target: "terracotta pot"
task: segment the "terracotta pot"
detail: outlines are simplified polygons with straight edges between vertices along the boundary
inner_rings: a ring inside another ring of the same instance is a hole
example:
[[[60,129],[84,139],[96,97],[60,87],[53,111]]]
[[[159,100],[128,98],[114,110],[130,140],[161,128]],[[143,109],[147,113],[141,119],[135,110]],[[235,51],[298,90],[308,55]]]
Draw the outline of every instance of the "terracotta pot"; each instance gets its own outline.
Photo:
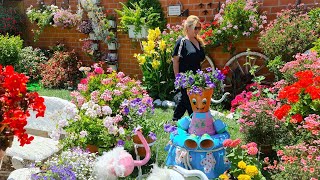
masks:
[[[132,139],[134,143],[142,147],[138,147],[137,149],[137,152],[140,157],[144,157],[146,156],[146,152],[141,141],[137,135],[133,135],[135,136],[132,136]],[[153,146],[153,144],[150,144],[154,142],[154,140],[153,140],[149,137],[145,137],[146,140],[149,145],[149,147]]]
[[[7,148],[12,146],[12,144],[14,136],[13,132],[12,132],[8,126],[9,125],[4,124],[0,124],[0,149],[4,151],[6,151]]]
[[[86,147],[86,149],[88,149],[90,153],[97,153],[99,149],[96,145],[95,145],[88,144]]]
[[[211,98],[213,94],[214,89],[212,88],[210,89],[202,89],[202,94],[194,94],[196,93],[189,94],[189,90],[187,90],[189,98],[192,108],[193,112],[208,112],[210,107],[211,102]]]

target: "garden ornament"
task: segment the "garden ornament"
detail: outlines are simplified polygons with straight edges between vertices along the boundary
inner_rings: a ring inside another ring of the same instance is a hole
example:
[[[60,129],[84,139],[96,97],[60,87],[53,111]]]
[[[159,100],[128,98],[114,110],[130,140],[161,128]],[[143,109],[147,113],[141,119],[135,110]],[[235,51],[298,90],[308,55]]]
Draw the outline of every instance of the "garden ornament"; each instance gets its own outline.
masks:
[[[144,159],[142,160],[134,160],[132,156],[126,151],[125,151],[123,147],[117,147],[110,151],[106,152],[100,157],[97,160],[96,164],[94,168],[94,171],[97,175],[97,179],[100,180],[114,180],[118,178],[116,177],[125,177],[131,174],[132,173],[135,166],[142,166],[146,164],[149,160],[150,158],[150,148],[146,140],[142,134],[143,133],[140,130],[136,131],[136,132],[146,150],[146,155]]]
[[[177,123],[178,129],[170,134],[170,140],[166,148],[168,155],[166,162],[166,166],[179,166],[182,168],[190,170],[201,170],[209,179],[216,178],[230,168],[230,164],[226,156],[226,152],[223,146],[223,141],[230,138],[226,125],[223,121],[213,118],[209,109],[211,102],[216,103],[221,103],[228,94],[229,93],[225,93],[220,100],[215,100],[211,99],[213,93],[213,89],[205,89],[200,93],[188,93],[190,102],[193,110],[191,117],[186,116],[180,119]]]

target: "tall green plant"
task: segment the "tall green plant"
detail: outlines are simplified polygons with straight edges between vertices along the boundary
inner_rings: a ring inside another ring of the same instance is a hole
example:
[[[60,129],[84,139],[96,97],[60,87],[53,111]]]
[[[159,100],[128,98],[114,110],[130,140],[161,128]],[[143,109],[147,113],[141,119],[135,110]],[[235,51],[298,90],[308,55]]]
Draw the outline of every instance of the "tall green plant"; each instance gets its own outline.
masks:
[[[0,35],[0,64],[4,66],[7,65],[14,65],[18,62],[19,58],[19,54],[21,50],[23,45],[23,40],[19,37],[21,36],[9,36],[8,34],[6,35]]]
[[[167,48],[167,41],[162,39],[160,30],[161,29],[157,28],[153,30],[149,30],[148,41],[142,41],[143,47],[143,54],[135,54],[143,73],[143,85],[146,86],[148,92],[151,97],[156,99],[159,98],[163,100],[172,98],[174,89],[174,76],[172,64],[171,60],[171,56],[172,50]]]
[[[148,9],[152,8],[150,13],[156,13],[159,17],[158,21],[154,21],[150,22],[149,27],[149,28],[153,29],[157,27],[161,28],[159,29],[161,30],[165,29],[167,22],[162,9],[161,4],[159,1],[160,0],[128,0],[127,5],[129,7],[133,8],[132,3],[139,3],[139,6],[145,8],[143,9]],[[142,13],[147,13],[145,12],[144,12]]]

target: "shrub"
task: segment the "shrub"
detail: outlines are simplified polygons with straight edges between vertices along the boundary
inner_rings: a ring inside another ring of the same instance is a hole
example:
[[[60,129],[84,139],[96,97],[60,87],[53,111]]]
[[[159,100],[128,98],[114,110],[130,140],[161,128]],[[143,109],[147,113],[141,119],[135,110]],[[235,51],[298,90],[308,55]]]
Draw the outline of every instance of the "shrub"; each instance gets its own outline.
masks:
[[[19,54],[22,48],[23,44],[23,40],[18,36],[9,36],[8,34],[6,35],[0,35],[0,64],[4,66],[7,65],[14,65],[18,62],[19,56]]]
[[[73,49],[73,51],[69,52],[56,51],[53,56],[49,59],[47,63],[41,65],[41,70],[42,68],[41,75],[42,79],[41,81],[44,87],[53,88],[60,88],[75,87],[81,76],[81,72],[78,69],[80,65],[77,58],[76,54]]]
[[[19,61],[16,65],[15,63],[15,67],[18,72],[26,74],[28,77],[29,75],[29,81],[32,82],[40,80],[41,76],[40,77],[41,71],[40,66],[41,64],[46,62],[47,58],[41,50],[42,49],[36,48],[34,48],[30,46],[29,46],[22,49],[20,54],[18,55],[20,56]]]
[[[88,145],[95,145],[102,150],[109,150],[116,145],[122,145],[132,133],[133,129],[140,126],[144,130],[143,132],[145,136],[149,135],[153,138],[153,133],[150,132],[156,128],[153,123],[146,119],[149,112],[153,110],[153,102],[144,89],[140,86],[140,82],[130,78],[122,72],[115,73],[110,67],[105,74],[103,69],[96,64],[94,64],[92,73],[90,67],[81,67],[80,69],[84,71],[87,76],[78,85],[78,91],[71,92],[72,102],[76,104],[77,108],[69,112],[70,117],[66,120],[60,120],[58,130],[54,133],[53,137],[58,137],[63,128],[67,133],[67,137],[61,141],[65,148],[76,146],[86,147]]]
[[[296,7],[298,8],[294,8],[283,10],[278,15],[276,19],[270,22],[265,30],[261,32],[261,36],[259,40],[259,46],[267,56],[271,59],[273,59],[277,56],[281,56],[283,61],[287,62],[292,60],[294,55],[298,53],[302,53],[312,47],[312,43],[319,37],[320,31],[320,23],[314,23],[315,20],[308,15],[302,5]]]
[[[22,33],[21,31],[22,29],[22,23],[23,19],[21,14],[18,12],[16,8],[9,8],[1,6],[0,7],[0,34],[7,34],[7,33],[11,35],[18,35]]]
[[[320,54],[320,37],[316,42],[313,43],[314,45],[315,46],[311,49],[317,52],[317,54]]]

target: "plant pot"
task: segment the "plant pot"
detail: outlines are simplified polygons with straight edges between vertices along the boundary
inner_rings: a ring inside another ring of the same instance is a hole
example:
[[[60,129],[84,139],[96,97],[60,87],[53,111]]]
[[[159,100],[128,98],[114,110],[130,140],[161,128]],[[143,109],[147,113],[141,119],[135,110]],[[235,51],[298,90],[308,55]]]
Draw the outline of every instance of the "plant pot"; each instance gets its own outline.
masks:
[[[196,93],[189,94],[189,90],[187,90],[187,91],[192,108],[193,112],[208,112],[210,107],[211,102],[211,98],[213,94],[214,89],[212,88],[210,89],[202,89],[202,94],[194,94]]]
[[[147,28],[144,26],[142,26],[141,31],[136,33],[135,33],[134,29],[135,31],[135,26],[133,25],[128,25],[129,31],[128,30],[129,38],[135,38],[137,39],[146,38],[148,34],[147,33]]]
[[[116,21],[114,20],[108,20],[108,25],[109,23],[110,28],[116,28]]]
[[[112,43],[108,43],[108,50],[117,50],[119,46],[118,42],[110,42]]]
[[[0,124],[0,148],[2,151],[6,151],[6,149],[12,146],[12,144],[14,136],[13,132],[12,132],[8,126],[4,124]]]
[[[88,149],[90,153],[97,153],[99,149],[98,146],[89,144],[86,146],[86,149]]]
[[[112,68],[112,70],[117,71],[118,69],[118,68],[117,64],[108,64],[108,67]]]
[[[138,145],[137,150],[137,154],[141,157],[145,157],[146,155],[146,151],[141,141],[137,135],[133,135],[135,136],[132,136],[132,139],[135,145],[136,144]],[[145,137],[148,144],[150,148],[153,146],[155,141],[149,137]]]

